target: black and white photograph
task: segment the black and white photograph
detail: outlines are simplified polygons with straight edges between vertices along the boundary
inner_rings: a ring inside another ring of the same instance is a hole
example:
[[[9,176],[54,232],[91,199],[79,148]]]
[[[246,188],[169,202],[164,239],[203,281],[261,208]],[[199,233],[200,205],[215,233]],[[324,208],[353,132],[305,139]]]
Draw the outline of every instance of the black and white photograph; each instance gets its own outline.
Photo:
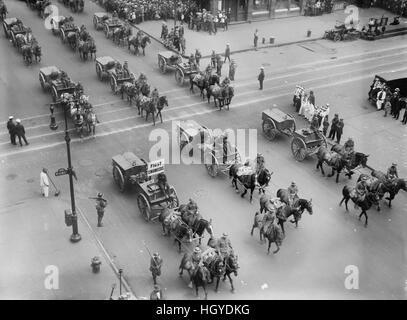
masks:
[[[0,136],[0,300],[162,300],[151,312],[157,319],[234,315],[236,319],[256,312],[250,301],[313,300],[407,300],[407,0],[0,0],[0,110],[3,126]],[[201,303],[200,310],[186,307],[186,303]]]

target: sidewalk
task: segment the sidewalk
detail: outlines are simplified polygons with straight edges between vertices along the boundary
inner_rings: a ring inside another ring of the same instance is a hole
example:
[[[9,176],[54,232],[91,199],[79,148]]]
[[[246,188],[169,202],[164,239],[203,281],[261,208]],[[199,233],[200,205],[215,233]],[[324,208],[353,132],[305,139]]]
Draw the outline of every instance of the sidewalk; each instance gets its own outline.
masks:
[[[275,19],[256,22],[230,25],[228,31],[223,31],[223,28],[219,29],[216,35],[211,35],[207,32],[202,31],[198,32],[189,30],[186,24],[184,27],[186,43],[186,50],[185,54],[188,56],[199,48],[204,57],[210,56],[212,51],[223,54],[227,43],[229,43],[231,48],[232,54],[250,50],[254,50],[253,45],[253,34],[258,28],[259,38],[258,44],[259,48],[274,47],[321,39],[325,31],[333,28],[337,22],[344,22],[346,18],[349,14],[341,10],[333,13],[315,17],[303,16],[299,16],[288,18]],[[394,15],[380,8],[373,8],[365,9],[359,8],[359,14],[360,26],[366,25],[370,17],[380,17],[384,14],[391,22]],[[156,21],[147,21],[134,26],[141,29],[152,37],[161,42],[160,36],[161,32],[162,20]],[[167,23],[169,30],[174,26],[174,20],[168,20]],[[307,37],[307,30],[311,30],[311,37]],[[270,44],[270,37],[274,37],[274,44]],[[402,24],[406,23],[406,19],[399,20]],[[262,38],[265,38],[265,44],[262,44]]]
[[[109,264],[81,215],[78,219],[79,231],[83,239],[77,243],[71,243],[69,238],[73,228],[65,226],[64,215],[64,210],[70,207],[70,203],[60,198],[55,198],[52,191],[49,198],[33,198],[20,201],[11,206],[1,208],[0,215],[0,251],[2,259],[0,266],[0,299],[32,299],[51,300],[55,299],[96,300],[108,299],[110,295],[112,284],[117,284],[112,298],[118,299],[119,291],[119,280]],[[46,270],[47,266],[55,266],[59,273],[58,289],[49,289],[45,288],[45,282],[50,273]],[[101,257],[102,263],[100,273],[93,273],[90,265],[91,259],[94,255]],[[122,293],[127,292],[122,286]]]

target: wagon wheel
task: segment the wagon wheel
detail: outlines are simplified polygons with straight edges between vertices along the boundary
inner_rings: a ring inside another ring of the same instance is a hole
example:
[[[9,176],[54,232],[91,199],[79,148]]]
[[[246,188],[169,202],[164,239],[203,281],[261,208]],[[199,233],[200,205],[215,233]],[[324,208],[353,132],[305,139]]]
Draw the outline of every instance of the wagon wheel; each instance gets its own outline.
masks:
[[[184,82],[184,74],[182,70],[178,68],[177,69],[175,73],[175,77],[176,81],[178,84],[178,85],[182,86]]]
[[[205,166],[207,171],[210,176],[215,177],[217,176],[219,169],[219,164],[216,158],[212,155],[211,156],[211,160],[205,163]]]
[[[114,180],[118,186],[121,193],[122,191],[122,194],[125,190],[125,181],[122,173],[120,169],[117,165],[114,165],[113,168],[113,176]]]
[[[65,33],[63,29],[60,29],[60,35],[62,43],[65,43]]]
[[[177,208],[179,205],[179,199],[176,192],[175,188],[172,186],[171,186],[169,191],[172,201],[169,203],[168,208],[171,209]]]
[[[337,42],[337,41],[341,40],[341,35],[338,33],[336,33],[333,38],[333,41]]]
[[[286,114],[293,119],[292,126],[287,129],[292,133],[296,131],[296,125],[295,118],[290,114]]]
[[[322,133],[321,135],[322,139],[321,144],[322,145],[326,148],[328,148],[328,144],[326,138]]]
[[[110,77],[110,85],[113,92],[115,93],[117,89],[117,82],[114,76],[112,74]]]
[[[45,80],[43,75],[41,72],[39,75],[39,79],[41,86],[44,91],[46,90],[45,84]]]
[[[291,148],[293,155],[295,159],[301,162],[302,161],[305,159],[307,152],[307,148],[303,140],[297,137],[294,137],[291,143]]]
[[[277,130],[275,126],[274,121],[271,119],[264,119],[262,125],[263,132],[267,139],[271,141],[274,140],[277,134]]]
[[[98,30],[98,19],[95,15],[93,18],[93,24],[95,29]]]
[[[166,73],[167,67],[165,59],[163,57],[159,57],[158,62],[159,67],[160,71],[164,74]]]
[[[101,67],[99,63],[96,63],[96,72],[99,80],[102,81],[103,77]]]
[[[16,45],[16,41],[14,32],[11,32],[12,43],[15,48]]]
[[[109,35],[109,26],[105,24],[104,28],[104,32],[106,37],[109,38],[108,33]]]
[[[138,194],[137,199],[138,209],[139,207],[140,212],[145,220],[148,221],[150,220],[151,212],[151,208],[149,203],[147,200],[147,199],[144,194]]]

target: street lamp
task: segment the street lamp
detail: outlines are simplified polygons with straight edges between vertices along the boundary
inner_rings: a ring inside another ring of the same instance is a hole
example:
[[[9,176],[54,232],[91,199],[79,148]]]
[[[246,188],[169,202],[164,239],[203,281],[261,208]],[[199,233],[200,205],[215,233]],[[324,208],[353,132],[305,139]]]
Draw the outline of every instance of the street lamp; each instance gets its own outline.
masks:
[[[68,124],[66,110],[66,103],[63,101],[62,106],[64,110],[65,130],[65,138],[67,149],[68,164],[68,168],[66,169],[63,168],[58,170],[55,174],[57,176],[68,174],[69,178],[70,189],[71,205],[71,210],[72,214],[71,218],[72,226],[72,230],[73,232],[70,238],[71,242],[77,242],[81,240],[81,236],[78,231],[77,217],[74,192],[73,178],[74,176],[76,180],[76,175],[72,167],[71,158],[70,141],[71,141],[68,130]],[[51,121],[50,128],[55,131],[58,127],[58,124],[56,124],[55,117],[53,113],[54,111],[54,106],[58,103],[52,103],[50,107],[51,115]]]

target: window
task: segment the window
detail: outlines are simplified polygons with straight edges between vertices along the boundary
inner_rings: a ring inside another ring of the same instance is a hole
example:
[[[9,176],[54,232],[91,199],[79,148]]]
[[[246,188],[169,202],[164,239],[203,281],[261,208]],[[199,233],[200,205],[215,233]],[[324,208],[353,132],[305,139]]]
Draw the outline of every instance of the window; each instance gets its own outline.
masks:
[[[254,10],[268,10],[269,6],[269,0],[252,0],[253,2],[253,6]]]
[[[241,9],[245,9],[246,7],[246,1],[248,0],[239,0],[239,8]]]

